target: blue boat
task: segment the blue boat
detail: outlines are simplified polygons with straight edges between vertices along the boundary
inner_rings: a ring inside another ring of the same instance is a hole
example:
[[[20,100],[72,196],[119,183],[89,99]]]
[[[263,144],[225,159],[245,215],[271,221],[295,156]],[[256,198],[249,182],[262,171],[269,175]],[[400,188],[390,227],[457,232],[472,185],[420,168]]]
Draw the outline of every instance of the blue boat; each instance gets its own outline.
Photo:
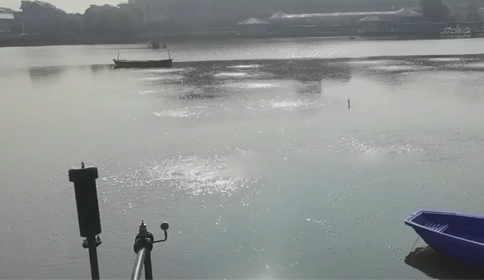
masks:
[[[413,228],[420,237],[433,249],[437,252],[443,255],[463,262],[484,269],[484,216],[480,216],[447,212],[425,211],[418,211],[405,220],[405,224]]]

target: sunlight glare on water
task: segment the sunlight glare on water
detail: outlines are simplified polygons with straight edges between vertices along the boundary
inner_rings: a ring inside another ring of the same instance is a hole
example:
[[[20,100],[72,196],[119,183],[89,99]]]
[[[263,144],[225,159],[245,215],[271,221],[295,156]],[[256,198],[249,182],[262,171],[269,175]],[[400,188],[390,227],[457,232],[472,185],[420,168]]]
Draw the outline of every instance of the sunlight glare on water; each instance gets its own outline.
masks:
[[[235,177],[231,177],[231,170],[227,169],[226,163],[224,159],[218,157],[206,158],[199,158],[195,156],[194,157],[180,158],[182,157],[167,159],[160,163],[153,163],[146,169],[147,175],[145,177],[149,179],[150,184],[154,184],[168,188],[173,188],[179,191],[194,195],[219,193],[230,194],[246,184],[249,179]]]
[[[457,40],[393,41],[322,41],[298,38],[230,43],[211,42],[170,46],[175,61],[173,69],[115,70],[108,64],[120,49],[126,58],[149,59],[160,57],[160,52],[133,46],[69,46],[0,49],[0,127],[1,188],[0,236],[5,239],[0,256],[0,279],[85,279],[89,277],[88,253],[81,247],[73,188],[67,177],[67,170],[84,160],[99,167],[98,192],[101,211],[103,245],[98,248],[102,278],[123,279],[130,275],[134,258],[132,243],[142,218],[156,237],[163,235],[158,225],[166,220],[170,225],[168,241],[154,248],[152,254],[155,278],[174,279],[389,279],[430,278],[424,272],[404,262],[417,235],[402,222],[409,215],[422,208],[479,213],[482,208],[484,133],[484,76],[482,57],[415,57],[419,55],[442,54],[450,55],[482,53],[482,40]],[[381,59],[367,56],[388,56]]]

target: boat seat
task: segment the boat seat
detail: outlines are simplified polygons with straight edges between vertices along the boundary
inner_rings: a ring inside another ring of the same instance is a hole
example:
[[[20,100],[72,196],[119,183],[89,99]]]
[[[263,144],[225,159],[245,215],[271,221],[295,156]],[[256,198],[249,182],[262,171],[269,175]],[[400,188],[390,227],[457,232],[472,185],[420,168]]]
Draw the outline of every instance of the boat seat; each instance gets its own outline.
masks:
[[[426,227],[437,232],[443,233],[449,226],[448,224],[430,223],[428,223],[424,226]]]

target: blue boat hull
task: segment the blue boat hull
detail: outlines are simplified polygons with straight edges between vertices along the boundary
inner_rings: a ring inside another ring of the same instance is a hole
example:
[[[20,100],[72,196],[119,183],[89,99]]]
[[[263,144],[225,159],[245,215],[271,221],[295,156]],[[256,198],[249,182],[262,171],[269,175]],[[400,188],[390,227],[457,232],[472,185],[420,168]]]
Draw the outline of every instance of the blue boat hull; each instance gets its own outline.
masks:
[[[405,222],[407,225],[412,227],[415,231],[431,248],[445,256],[467,263],[480,268],[484,270],[484,217],[464,215],[453,213],[449,213],[425,211],[420,211],[409,217]]]

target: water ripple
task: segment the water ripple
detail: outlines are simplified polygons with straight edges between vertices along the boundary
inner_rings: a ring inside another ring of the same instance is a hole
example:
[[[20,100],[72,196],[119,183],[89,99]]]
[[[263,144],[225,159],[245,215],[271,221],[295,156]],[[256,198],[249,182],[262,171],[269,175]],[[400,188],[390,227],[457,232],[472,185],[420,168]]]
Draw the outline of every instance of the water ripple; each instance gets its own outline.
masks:
[[[419,146],[413,144],[408,140],[402,142],[401,139],[381,139],[384,141],[362,141],[353,137],[345,140],[347,140],[346,146],[350,148],[351,152],[355,153],[372,154],[384,154],[382,153],[391,154],[419,153],[425,153],[425,151]],[[386,136],[382,138],[387,138]]]
[[[200,117],[201,114],[203,109],[206,109],[206,107],[200,106],[198,107],[189,107],[177,109],[170,109],[154,113],[156,116],[164,118],[185,118],[196,117]]]
[[[284,110],[289,111],[287,110],[303,109],[316,108],[322,106],[322,104],[307,101],[303,100],[263,100],[259,102],[250,102],[247,107],[251,110],[259,110],[263,111],[272,110]]]
[[[237,72],[233,73],[218,73],[213,76],[215,77],[244,77],[248,75],[247,73],[241,72]]]
[[[214,156],[202,158],[194,156],[186,157],[180,156],[167,159],[160,162],[154,162],[146,167],[146,176],[150,184],[162,184],[166,187],[172,188],[176,190],[181,191],[193,196],[203,194],[223,193],[229,195],[235,192],[240,188],[245,186],[250,180],[239,176],[230,170],[225,159],[218,156]]]
[[[257,64],[250,64],[248,65],[238,65],[230,66],[226,67],[228,68],[245,69],[258,68],[261,66]]]

